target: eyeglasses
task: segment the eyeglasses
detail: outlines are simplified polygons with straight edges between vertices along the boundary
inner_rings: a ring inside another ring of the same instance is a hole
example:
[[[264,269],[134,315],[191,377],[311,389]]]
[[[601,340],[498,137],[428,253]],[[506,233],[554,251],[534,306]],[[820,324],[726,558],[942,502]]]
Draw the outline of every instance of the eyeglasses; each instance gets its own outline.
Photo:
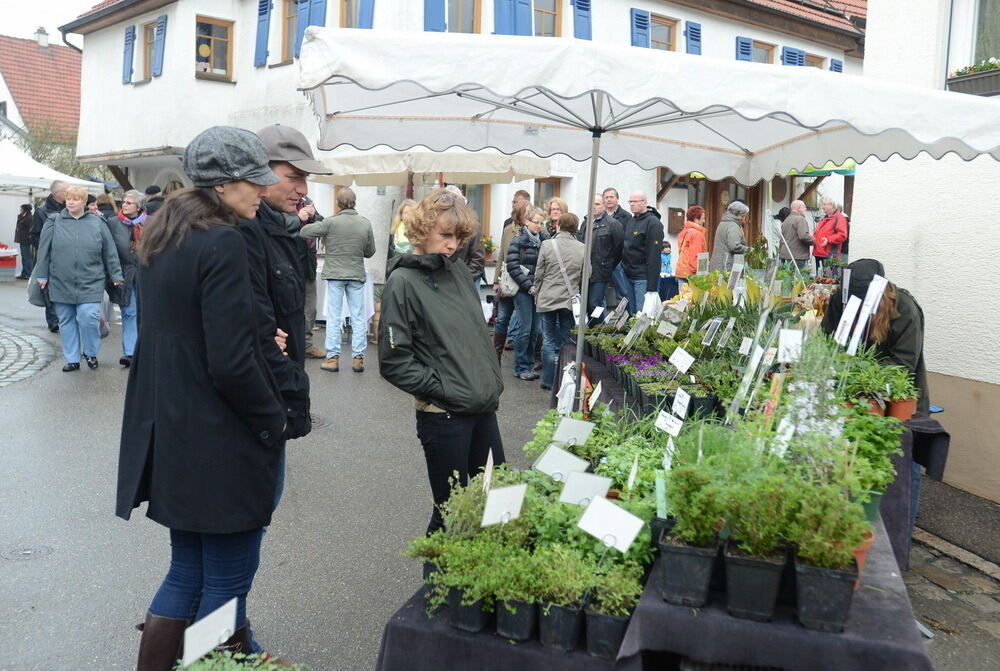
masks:
[[[644,200],[631,200],[627,201],[631,204],[634,203],[644,203],[648,201]]]

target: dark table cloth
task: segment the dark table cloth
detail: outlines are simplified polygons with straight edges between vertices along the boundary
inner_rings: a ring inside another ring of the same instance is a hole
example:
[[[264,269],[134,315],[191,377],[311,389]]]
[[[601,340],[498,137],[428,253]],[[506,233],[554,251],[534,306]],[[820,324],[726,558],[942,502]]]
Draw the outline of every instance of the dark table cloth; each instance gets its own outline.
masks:
[[[781,607],[775,621],[762,623],[731,617],[725,610],[724,596],[717,593],[706,608],[696,609],[668,604],[660,595],[660,559],[656,564],[629,627],[619,656],[624,659],[643,651],[660,651],[678,653],[702,663],[772,667],[789,671],[929,671],[933,668],[915,624],[912,610],[883,526],[880,522],[876,524],[876,540],[868,556],[860,589],[855,593],[846,630],[839,634],[812,631],[799,625],[790,609]]]

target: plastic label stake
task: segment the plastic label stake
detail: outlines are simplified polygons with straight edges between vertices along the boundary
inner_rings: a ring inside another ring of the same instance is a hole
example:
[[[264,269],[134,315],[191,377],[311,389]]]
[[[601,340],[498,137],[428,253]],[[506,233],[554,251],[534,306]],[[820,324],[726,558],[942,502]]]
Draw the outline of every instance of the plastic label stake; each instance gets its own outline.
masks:
[[[851,329],[862,303],[861,299],[856,296],[851,296],[848,300],[837,328],[835,332],[834,339],[840,346],[846,346],[849,338]]]
[[[481,527],[491,526],[497,524],[505,524],[519,517],[527,487],[527,484],[512,485],[491,490],[487,494],[487,498],[481,523]]]
[[[593,499],[606,496],[612,482],[611,478],[583,472],[574,472],[569,474],[558,499],[560,502],[583,506],[588,506]]]
[[[233,598],[205,617],[188,627],[184,633],[184,653],[182,663],[186,666],[190,665],[201,657],[227,641],[236,631],[237,598]]]
[[[596,497],[587,507],[577,525],[581,529],[599,540],[609,547],[613,547],[622,553],[626,553],[644,524],[643,520],[601,497]]]

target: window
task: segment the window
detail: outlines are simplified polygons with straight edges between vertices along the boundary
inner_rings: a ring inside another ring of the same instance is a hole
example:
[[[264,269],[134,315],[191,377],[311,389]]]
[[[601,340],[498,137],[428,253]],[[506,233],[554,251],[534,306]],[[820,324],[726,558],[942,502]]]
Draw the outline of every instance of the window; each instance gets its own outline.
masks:
[[[774,45],[769,44],[757,41],[753,41],[752,46],[752,61],[760,63],[773,63],[774,49]]]
[[[476,215],[478,225],[479,235],[484,236],[491,234],[489,223],[490,197],[490,185],[476,184],[458,184],[467,200],[468,205]]]
[[[808,67],[814,67],[820,69],[824,69],[825,59],[822,57],[810,54],[805,54],[805,65]]]
[[[653,14],[650,16],[650,48],[671,51],[676,50],[676,31],[677,21],[672,19]]]
[[[6,118],[7,116],[7,102],[5,101],[0,101],[0,117],[2,117]]]
[[[975,34],[975,54],[974,63],[978,63],[991,58],[1000,58],[1000,0],[979,0],[978,15]]]
[[[340,26],[346,28],[357,28],[358,24],[359,8],[360,0],[341,0],[341,19]]]
[[[196,76],[227,80],[232,80],[232,44],[233,22],[199,16],[196,19]]]
[[[447,0],[447,32],[480,33],[481,0]]]
[[[298,5],[297,0],[282,0],[282,53],[281,51],[282,62],[288,62],[293,60],[295,55],[295,49],[296,31],[298,16]]]
[[[560,197],[561,178],[540,178],[535,180],[534,195],[533,205],[546,210],[547,201],[554,197]]]
[[[152,22],[144,25],[142,29],[143,39],[142,47],[143,57],[143,80],[150,80],[152,77],[156,22]]]
[[[562,0],[533,0],[534,24],[534,36],[540,36],[559,37],[561,34],[561,8]]]

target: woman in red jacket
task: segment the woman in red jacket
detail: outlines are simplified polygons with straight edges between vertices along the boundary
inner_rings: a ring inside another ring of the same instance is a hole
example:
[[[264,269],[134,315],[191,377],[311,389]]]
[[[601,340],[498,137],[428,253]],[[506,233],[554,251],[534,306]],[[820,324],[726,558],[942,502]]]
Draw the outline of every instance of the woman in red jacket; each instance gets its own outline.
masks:
[[[695,205],[688,208],[684,227],[677,238],[678,258],[675,268],[675,275],[679,286],[686,282],[689,275],[697,273],[698,254],[707,252],[706,231],[704,224],[706,213],[703,207]]]
[[[818,222],[814,236],[813,254],[817,262],[817,271],[821,268],[828,259],[839,259],[841,255],[841,246],[848,238],[848,226],[846,217],[832,198],[824,198],[822,204],[823,211],[826,216]]]

